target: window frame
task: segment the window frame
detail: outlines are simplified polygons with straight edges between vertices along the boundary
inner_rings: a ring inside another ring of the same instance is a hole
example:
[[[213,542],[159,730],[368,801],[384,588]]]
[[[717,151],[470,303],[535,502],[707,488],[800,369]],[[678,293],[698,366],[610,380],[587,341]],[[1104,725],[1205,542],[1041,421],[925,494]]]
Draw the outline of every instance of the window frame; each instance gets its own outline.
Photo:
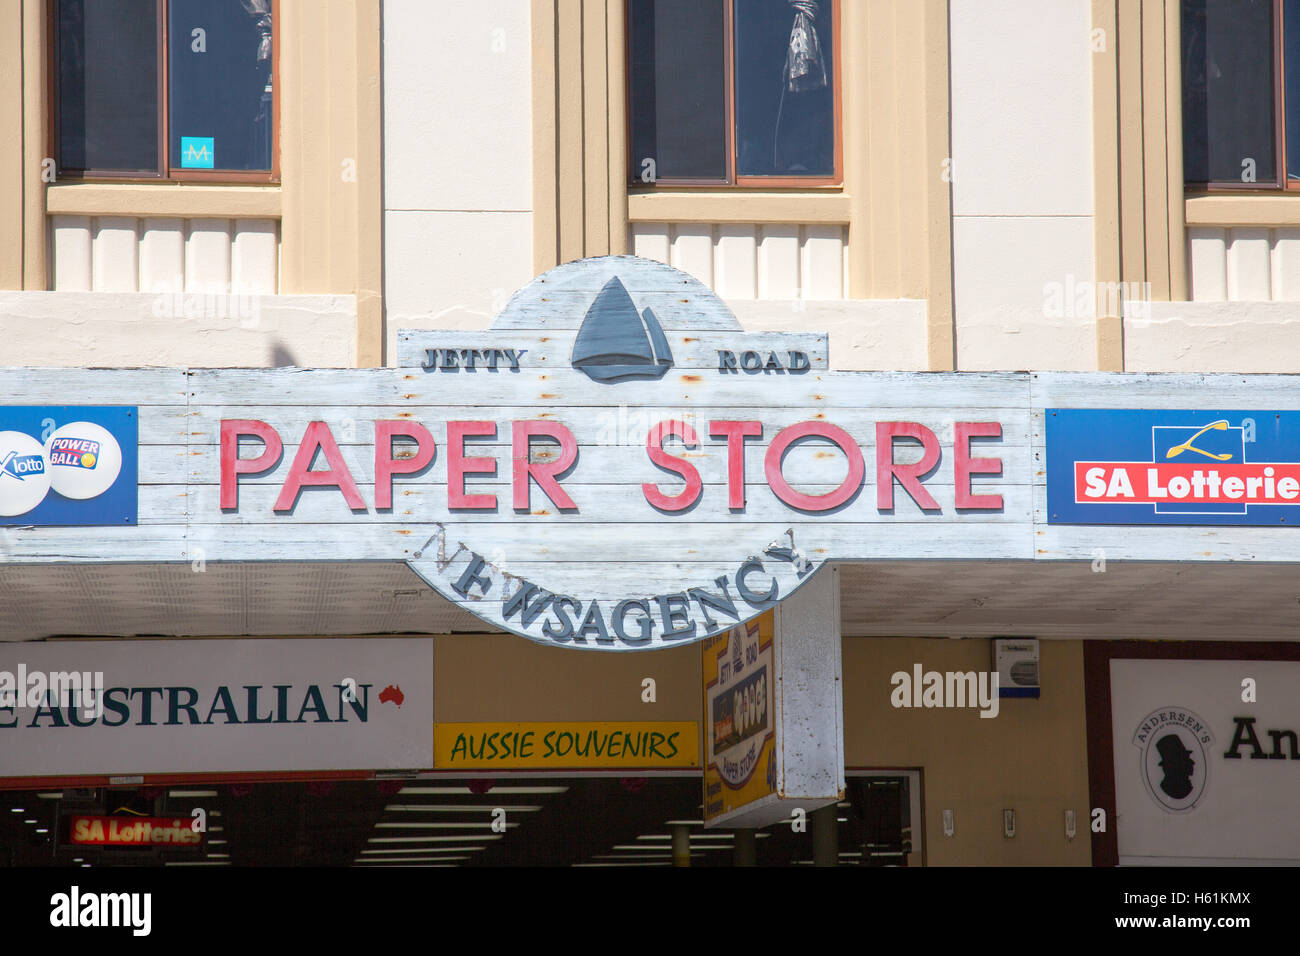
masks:
[[[833,99],[833,142],[834,170],[831,176],[773,176],[737,175],[736,123],[735,0],[723,0],[725,25],[723,49],[725,147],[727,166],[725,179],[656,176],[654,180],[645,183],[635,172],[637,162],[633,155],[632,48],[633,0],[624,0],[625,124],[625,153],[630,158],[627,183],[629,188],[640,187],[651,190],[659,186],[733,190],[763,188],[789,188],[843,187],[843,105],[841,63],[841,0],[822,0],[831,6]]]
[[[195,169],[171,166],[170,145],[169,0],[155,0],[157,59],[158,144],[157,153],[158,170],[65,169],[62,163],[59,116],[60,48],[58,22],[58,0],[47,0],[47,52],[49,67],[47,79],[48,122],[47,155],[54,158],[56,181],[98,181],[129,183],[280,184],[280,0],[271,0],[271,79],[272,87],[271,148],[271,170],[247,170]]]
[[[1287,176],[1285,70],[1283,55],[1284,35],[1284,0],[1272,0],[1273,49],[1272,54],[1272,78],[1274,97],[1274,160],[1278,178],[1268,182],[1202,181],[1184,180],[1185,191],[1199,193],[1229,193],[1238,192],[1277,193],[1300,192],[1300,177],[1292,183]],[[1183,115],[1183,90],[1179,90],[1180,121],[1185,122]],[[1180,65],[1183,52],[1180,39]]]

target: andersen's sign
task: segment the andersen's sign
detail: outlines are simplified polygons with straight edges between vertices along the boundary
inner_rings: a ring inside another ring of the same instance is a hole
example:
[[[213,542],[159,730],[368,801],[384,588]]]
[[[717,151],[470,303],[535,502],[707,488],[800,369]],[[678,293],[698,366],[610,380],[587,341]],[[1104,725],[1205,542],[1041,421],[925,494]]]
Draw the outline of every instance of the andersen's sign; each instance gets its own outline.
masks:
[[[608,650],[650,649],[722,634],[785,599],[828,561],[987,560],[1090,560],[1103,544],[1111,560],[1300,560],[1300,539],[1287,535],[1245,539],[1249,529],[1162,528],[1154,535],[1109,535],[1049,519],[1045,502],[1048,466],[1044,437],[1043,408],[1297,408],[1300,394],[1290,376],[1148,376],[1096,373],[915,373],[831,371],[824,333],[746,333],[722,301],[695,279],[668,266],[634,257],[605,257],[566,264],[540,276],[513,297],[489,330],[400,332],[396,369],[0,369],[8,391],[29,406],[128,406],[138,409],[138,527],[0,529],[6,562],[116,562],[402,561],[446,598],[496,627],[551,645]],[[1097,449],[1096,461],[1125,457]]]

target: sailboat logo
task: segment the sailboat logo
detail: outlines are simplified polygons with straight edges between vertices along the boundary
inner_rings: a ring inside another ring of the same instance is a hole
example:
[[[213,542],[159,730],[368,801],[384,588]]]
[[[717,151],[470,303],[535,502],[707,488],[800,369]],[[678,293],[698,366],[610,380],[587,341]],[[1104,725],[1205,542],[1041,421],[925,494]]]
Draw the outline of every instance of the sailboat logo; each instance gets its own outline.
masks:
[[[597,382],[611,382],[634,378],[660,379],[674,364],[670,349],[662,328],[652,310],[648,307],[639,313],[625,287],[616,276],[605,284],[588,310],[577,333],[572,355],[572,365]]]

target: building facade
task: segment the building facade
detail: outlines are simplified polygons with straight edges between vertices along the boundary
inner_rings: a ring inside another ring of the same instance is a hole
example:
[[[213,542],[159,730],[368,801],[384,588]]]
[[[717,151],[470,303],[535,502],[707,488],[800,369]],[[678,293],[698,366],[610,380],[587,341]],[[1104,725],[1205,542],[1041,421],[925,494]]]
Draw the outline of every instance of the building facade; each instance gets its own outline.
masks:
[[[0,774],[6,789],[264,785],[311,780],[372,781],[374,770],[409,769],[428,781],[671,780],[699,794],[717,714],[706,712],[701,643],[616,655],[531,644],[476,616],[406,564],[351,551],[346,530],[308,554],[284,528],[264,527],[265,561],[196,536],[192,516],[215,505],[217,478],[149,476],[150,463],[225,450],[225,422],[266,418],[252,409],[290,378],[237,380],[192,369],[386,370],[454,392],[428,349],[475,349],[489,332],[550,327],[497,321],[549,271],[579,260],[630,255],[679,270],[719,301],[745,336],[824,337],[824,373],[862,373],[866,396],[936,418],[945,467],[978,449],[954,445],[955,426],[998,420],[1003,463],[965,487],[1007,498],[978,532],[958,478],[948,478],[933,546],[837,554],[832,676],[843,709],[818,731],[835,740],[845,782],[813,827],[853,826],[854,838],[818,839],[817,861],[919,865],[1087,865],[1300,861],[1300,837],[1286,820],[1297,793],[1300,661],[1289,567],[1300,558],[1285,501],[1268,489],[1274,512],[1201,505],[1177,514],[1111,497],[1115,471],[1103,472],[1104,502],[1151,511],[1056,524],[1054,476],[1087,463],[1131,461],[1099,438],[1124,429],[1206,428],[1150,455],[1187,453],[1286,474],[1300,360],[1300,160],[1289,160],[1300,5],[1281,0],[497,0],[466,4],[412,0],[245,0],[208,6],[179,0],[20,0],[0,18],[0,327],[9,406],[168,406],[181,391],[198,429],[164,439],[140,416],[139,522],[122,548],[55,544],[12,516],[0,531],[0,640],[51,645],[89,637],[123,649],[162,636],[197,650],[206,638],[431,639],[432,761],[266,768],[234,756],[221,766],[9,768]],[[619,724],[692,725],[694,762],[477,761],[456,753],[457,735]],[[368,405],[331,385],[302,396],[285,451],[316,418],[329,423],[349,464],[373,442]],[[997,653],[1022,654],[1025,695],[933,704],[921,692],[927,674],[997,674]],[[704,801],[646,836],[706,847]],[[813,837],[775,852],[736,836],[735,861],[811,862]],[[1084,420],[1054,447],[1054,409],[1138,415]],[[103,395],[86,369],[143,370]],[[170,558],[149,537],[151,525],[187,529]],[[523,404],[505,387],[483,402],[485,419]],[[269,513],[272,489],[250,483],[242,492]],[[584,863],[619,861],[612,837]],[[673,532],[703,543],[702,518]]]

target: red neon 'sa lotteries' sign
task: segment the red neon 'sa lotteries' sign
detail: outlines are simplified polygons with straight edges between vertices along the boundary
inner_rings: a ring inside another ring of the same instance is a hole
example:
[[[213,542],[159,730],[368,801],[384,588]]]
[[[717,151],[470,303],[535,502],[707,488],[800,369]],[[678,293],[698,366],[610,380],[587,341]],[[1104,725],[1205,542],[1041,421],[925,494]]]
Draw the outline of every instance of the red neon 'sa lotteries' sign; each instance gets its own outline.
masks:
[[[184,818],[160,818],[76,816],[71,819],[71,843],[78,845],[125,847],[158,846],[199,846],[205,834],[192,830],[192,820]]]
[[[1209,466],[1177,463],[1111,462],[1075,461],[1076,503],[1164,503],[1175,502],[1284,505],[1300,503],[1300,463],[1232,463]]]

